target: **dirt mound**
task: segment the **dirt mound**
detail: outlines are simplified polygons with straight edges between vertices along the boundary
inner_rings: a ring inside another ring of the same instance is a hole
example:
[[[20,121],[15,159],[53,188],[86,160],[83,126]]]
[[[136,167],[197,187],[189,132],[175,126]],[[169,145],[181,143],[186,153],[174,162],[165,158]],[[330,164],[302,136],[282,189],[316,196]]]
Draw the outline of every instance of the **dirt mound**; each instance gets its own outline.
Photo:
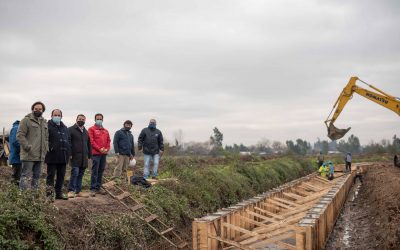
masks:
[[[370,167],[364,175],[364,180],[362,184],[357,180],[357,184],[353,187],[329,241],[326,249],[399,249],[400,243],[400,201],[399,197],[400,189],[400,168],[396,168],[391,164],[377,164]]]

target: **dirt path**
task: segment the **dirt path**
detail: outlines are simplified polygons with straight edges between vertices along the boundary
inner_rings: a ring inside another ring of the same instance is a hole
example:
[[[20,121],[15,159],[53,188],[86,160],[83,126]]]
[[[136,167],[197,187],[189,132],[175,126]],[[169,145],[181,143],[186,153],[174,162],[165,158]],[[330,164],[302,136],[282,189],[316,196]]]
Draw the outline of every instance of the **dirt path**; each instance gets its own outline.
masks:
[[[332,233],[326,248],[330,250],[335,249],[400,249],[400,168],[395,168],[390,163],[371,166],[364,175],[364,182],[361,184],[358,180],[351,190],[347,201]]]

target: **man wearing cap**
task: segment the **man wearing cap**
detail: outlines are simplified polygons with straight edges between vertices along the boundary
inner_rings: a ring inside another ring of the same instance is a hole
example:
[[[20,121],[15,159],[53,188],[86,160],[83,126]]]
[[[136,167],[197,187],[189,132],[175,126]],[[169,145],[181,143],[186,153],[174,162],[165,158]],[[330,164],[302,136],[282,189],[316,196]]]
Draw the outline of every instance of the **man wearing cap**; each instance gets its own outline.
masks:
[[[113,141],[114,148],[115,152],[118,157],[118,161],[114,171],[113,178],[120,178],[122,172],[124,177],[127,177],[126,172],[129,165],[130,160],[134,159],[135,155],[134,142],[134,138],[131,132],[132,124],[131,120],[124,121],[123,127],[115,133]]]

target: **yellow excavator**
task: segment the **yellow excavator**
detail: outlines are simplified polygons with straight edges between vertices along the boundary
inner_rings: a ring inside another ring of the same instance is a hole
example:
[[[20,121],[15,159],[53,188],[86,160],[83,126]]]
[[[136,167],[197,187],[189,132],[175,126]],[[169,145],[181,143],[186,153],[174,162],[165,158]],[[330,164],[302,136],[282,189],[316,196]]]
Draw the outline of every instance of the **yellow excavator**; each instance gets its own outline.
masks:
[[[336,140],[341,138],[352,128],[343,129],[339,129],[334,126],[334,123],[340,114],[347,103],[352,97],[354,92],[386,108],[391,110],[400,115],[400,98],[392,96],[373,86],[363,81],[357,77],[351,77],[348,83],[343,90],[339,96],[325,122],[328,130],[328,137],[332,140]],[[355,82],[359,81],[367,85],[367,86],[375,91],[370,90],[359,87]]]

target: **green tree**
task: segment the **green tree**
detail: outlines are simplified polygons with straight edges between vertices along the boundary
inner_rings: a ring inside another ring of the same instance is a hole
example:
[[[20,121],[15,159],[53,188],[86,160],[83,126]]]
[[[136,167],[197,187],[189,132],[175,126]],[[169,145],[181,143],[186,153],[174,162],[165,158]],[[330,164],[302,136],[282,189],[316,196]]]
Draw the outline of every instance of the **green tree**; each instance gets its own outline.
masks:
[[[305,155],[310,151],[311,147],[310,143],[305,140],[300,139],[296,139],[296,144],[291,140],[286,141],[286,144],[289,152],[290,152],[301,155]]]
[[[361,147],[360,142],[358,137],[352,134],[347,140],[347,142],[344,140],[340,140],[337,146],[338,151],[345,153],[345,152],[358,153],[361,151]]]
[[[211,154],[214,155],[221,154],[223,150],[222,144],[223,142],[223,135],[216,126],[213,130],[214,134],[213,136],[210,136],[210,140],[212,147]]]

